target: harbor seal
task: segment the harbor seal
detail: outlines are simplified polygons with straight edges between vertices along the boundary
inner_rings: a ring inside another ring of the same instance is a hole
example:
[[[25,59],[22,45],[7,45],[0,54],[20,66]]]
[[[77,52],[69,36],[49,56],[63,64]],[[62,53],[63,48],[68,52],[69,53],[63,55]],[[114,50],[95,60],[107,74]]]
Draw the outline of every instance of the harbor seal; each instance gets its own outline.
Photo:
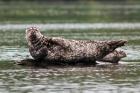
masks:
[[[123,40],[102,41],[88,40],[75,40],[67,39],[59,37],[50,37],[42,35],[39,29],[35,27],[31,27],[26,29],[26,39],[29,47],[29,51],[32,57],[36,60],[43,60],[46,62],[56,62],[77,63],[82,62],[87,64],[90,63],[96,63],[97,60],[107,61],[108,57],[112,56],[116,55],[115,53],[121,54],[116,50],[115,49],[119,47],[124,46],[127,41]],[[113,56],[112,59],[108,59],[112,62],[115,62]],[[117,56],[119,59],[126,56],[121,56],[121,57],[117,55]],[[116,52],[113,51],[115,50]]]

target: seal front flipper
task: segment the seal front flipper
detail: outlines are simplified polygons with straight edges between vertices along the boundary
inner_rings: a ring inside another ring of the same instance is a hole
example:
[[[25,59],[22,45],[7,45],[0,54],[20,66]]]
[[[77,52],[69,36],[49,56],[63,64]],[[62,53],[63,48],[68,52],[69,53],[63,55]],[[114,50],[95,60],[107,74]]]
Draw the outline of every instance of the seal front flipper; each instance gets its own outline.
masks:
[[[47,47],[43,47],[37,50],[32,47],[31,48],[30,46],[29,51],[32,57],[36,60],[42,60],[46,55],[47,57],[48,52],[47,51]]]

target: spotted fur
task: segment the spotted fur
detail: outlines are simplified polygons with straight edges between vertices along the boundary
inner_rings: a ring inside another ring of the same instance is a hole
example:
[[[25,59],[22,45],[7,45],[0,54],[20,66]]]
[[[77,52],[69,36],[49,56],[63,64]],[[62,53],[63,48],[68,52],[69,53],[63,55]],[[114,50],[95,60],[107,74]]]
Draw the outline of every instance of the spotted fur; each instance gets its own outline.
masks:
[[[103,57],[107,56],[109,53],[113,53],[112,56],[116,56],[113,52],[116,48],[123,46],[123,45],[127,42],[123,40],[111,41],[102,41],[84,40],[71,40],[63,38],[57,37],[50,37],[44,36],[40,33],[39,29],[35,27],[30,27],[32,28],[27,28],[26,33],[26,38],[29,46],[29,50],[31,55],[34,59],[38,60],[42,59],[48,62],[90,62],[95,63],[96,60],[107,59]],[[118,56],[117,56],[117,57],[122,58]],[[109,57],[111,57],[110,55]]]

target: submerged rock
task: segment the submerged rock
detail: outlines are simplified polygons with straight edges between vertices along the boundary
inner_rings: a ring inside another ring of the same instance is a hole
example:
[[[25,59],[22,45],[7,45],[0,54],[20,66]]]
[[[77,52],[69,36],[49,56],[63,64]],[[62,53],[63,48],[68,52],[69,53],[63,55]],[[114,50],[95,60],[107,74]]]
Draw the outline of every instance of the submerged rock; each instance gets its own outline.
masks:
[[[58,37],[49,37],[42,35],[40,31],[35,27],[31,27],[26,30],[26,38],[28,43],[29,49],[29,51],[31,55],[38,64],[40,64],[40,60],[41,61],[48,63],[66,63],[71,64],[75,63],[92,64],[96,64],[96,61],[108,61],[114,63],[118,62],[120,59],[126,56],[126,54],[116,50],[115,49],[122,46],[127,42],[123,40],[104,41],[83,40],[74,40],[66,39]],[[34,62],[33,60],[32,62]]]

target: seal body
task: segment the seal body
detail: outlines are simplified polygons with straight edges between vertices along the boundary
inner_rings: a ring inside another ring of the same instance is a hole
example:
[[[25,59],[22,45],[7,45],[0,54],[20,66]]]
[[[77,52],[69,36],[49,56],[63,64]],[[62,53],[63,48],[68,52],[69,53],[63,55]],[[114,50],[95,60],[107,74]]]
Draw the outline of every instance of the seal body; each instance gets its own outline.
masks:
[[[84,62],[90,62],[95,63],[96,60],[100,60],[102,59],[110,53],[111,53],[118,47],[122,46],[127,42],[123,40],[111,41],[101,41],[83,40],[71,40],[58,37],[51,37],[43,36],[40,32],[36,27],[31,27],[26,30],[26,37],[28,44],[30,53],[33,58],[37,60],[42,60],[42,59],[48,62]]]

